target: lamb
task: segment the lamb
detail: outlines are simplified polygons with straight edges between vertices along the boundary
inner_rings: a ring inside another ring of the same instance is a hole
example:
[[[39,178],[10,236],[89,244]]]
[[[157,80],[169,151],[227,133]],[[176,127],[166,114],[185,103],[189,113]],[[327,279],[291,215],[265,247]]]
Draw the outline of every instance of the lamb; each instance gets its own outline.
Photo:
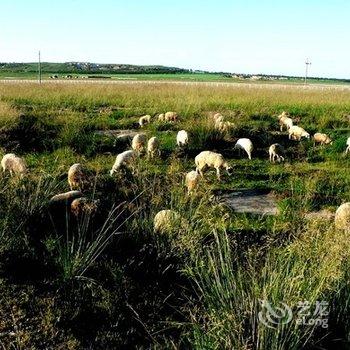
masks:
[[[144,134],[137,134],[133,137],[132,142],[132,149],[137,152],[140,153],[145,149],[146,145],[146,140],[147,142],[146,135]]]
[[[339,206],[335,214],[335,224],[336,228],[344,230],[348,232],[350,232],[350,202],[346,202]]]
[[[275,163],[276,158],[278,162],[282,161],[283,163],[284,159],[285,151],[283,146],[277,143],[273,144],[272,144],[269,149],[269,156],[270,162],[271,162]]]
[[[179,147],[184,147],[188,145],[188,141],[189,139],[187,131],[183,130],[180,130],[177,134],[176,142]]]
[[[160,113],[162,114],[159,114],[158,119],[158,121],[163,122],[165,121],[165,117],[164,113]]]
[[[135,159],[136,155],[135,151],[131,150],[127,150],[117,155],[115,162],[110,172],[110,175],[112,175],[117,172],[121,168],[129,166]]]
[[[77,217],[83,215],[83,214],[88,215],[90,216],[95,214],[97,210],[99,201],[97,200],[90,200],[85,197],[79,197],[81,198],[74,199],[70,205],[70,209],[72,214]]]
[[[164,116],[164,120],[167,121],[174,121],[174,122],[178,121],[178,116],[176,112],[168,111],[170,112],[166,112]]]
[[[281,115],[278,116],[278,118],[280,126],[280,131],[283,131],[283,127],[285,126],[287,130],[291,128],[293,125],[293,120],[287,116],[290,115],[287,112],[283,111]]]
[[[308,139],[310,138],[310,134],[307,132],[302,128],[298,126],[293,126],[288,129],[289,134],[289,139],[291,139],[295,140],[300,141],[302,137],[304,137]]]
[[[314,146],[316,143],[320,143],[322,145],[328,145],[328,144],[332,145],[333,142],[332,141],[329,136],[323,133],[315,133],[313,137],[314,141]]]
[[[150,158],[153,158],[157,153],[159,157],[160,155],[159,142],[157,138],[158,137],[153,137],[148,140],[147,149],[147,153]]]
[[[196,172],[198,171],[191,171],[187,173],[185,179],[185,183],[188,190],[188,194],[190,194],[197,186],[199,182],[199,174]]]
[[[220,180],[221,176],[221,174],[220,170],[225,168],[229,176],[232,172],[232,169],[225,160],[223,156],[221,154],[210,151],[203,151],[195,157],[196,170],[203,178],[203,170],[208,167],[211,167],[216,169],[218,179]]]
[[[236,143],[234,147],[234,149],[242,150],[242,149],[247,153],[248,157],[251,161],[252,157],[251,156],[253,149],[253,144],[251,140],[247,138],[240,138]]]
[[[347,153],[345,154],[350,153],[350,136],[347,140],[347,144],[346,142],[347,147],[345,153]]]
[[[146,115],[139,118],[139,123],[140,127],[144,127],[143,126],[150,123],[151,121],[151,117],[150,115]]]
[[[154,220],[154,232],[157,233],[170,233],[180,229],[186,227],[186,223],[179,213],[173,210],[161,210],[155,215]]]
[[[9,153],[4,155],[1,161],[1,165],[3,170],[3,172],[8,171],[9,171],[11,176],[15,173],[22,175],[27,172],[27,166],[25,161],[23,158],[19,157],[12,153]]]
[[[74,163],[69,169],[68,174],[68,183],[70,187],[71,190],[78,189],[78,190],[82,190],[89,182],[88,175],[86,169],[83,168],[82,164],[78,163]]]

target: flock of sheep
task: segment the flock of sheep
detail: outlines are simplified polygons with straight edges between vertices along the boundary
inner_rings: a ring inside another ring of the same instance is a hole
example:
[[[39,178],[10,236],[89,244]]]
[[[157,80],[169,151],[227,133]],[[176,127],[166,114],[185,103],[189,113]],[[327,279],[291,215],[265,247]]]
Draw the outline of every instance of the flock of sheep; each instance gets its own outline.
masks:
[[[71,191],[51,197],[50,203],[63,203],[68,204],[73,215],[79,216],[84,213],[93,214],[97,209],[98,201],[90,200],[83,195],[82,191],[89,181],[89,177],[86,170],[80,163],[72,165],[68,172],[68,181]],[[125,168],[131,167],[138,156],[145,152],[150,159],[160,155],[160,144],[157,137],[152,137],[147,141],[146,134],[138,133],[132,138],[131,149],[118,154],[110,172],[110,176]],[[195,158],[195,169],[187,173],[185,177],[185,184],[190,195],[199,184],[200,177],[204,177],[204,170],[208,168],[215,168],[218,180],[221,180],[221,171],[225,169],[229,176],[232,172],[232,168],[224,158],[222,154],[210,151],[202,151]],[[175,227],[183,226],[184,221],[178,213],[172,210],[162,210],[155,215],[154,222],[154,231],[159,232],[165,232]],[[284,128],[288,131],[289,139],[299,141],[303,138],[310,138],[310,134],[301,127],[294,124],[288,113],[284,112],[277,118],[282,132]],[[23,174],[27,172],[27,167],[24,159],[10,152],[4,155],[1,162],[3,172],[8,171],[11,175],[18,174]],[[350,230],[350,202],[341,205],[336,211],[335,220],[336,227]],[[276,143],[269,146],[269,162],[284,161],[285,152],[282,145]],[[234,123],[225,120],[223,115],[218,113],[213,116],[214,128],[225,133],[234,127]],[[249,138],[239,138],[233,149],[244,150],[250,160],[252,158],[253,144]],[[177,146],[183,148],[189,145],[189,136],[187,131],[181,129],[177,134],[176,140]],[[313,136],[314,143],[318,143],[323,145],[332,144],[332,140],[325,134],[316,132]],[[177,122],[179,118],[177,112],[168,112],[158,116],[158,121]],[[140,116],[139,122],[140,128],[150,123],[152,119],[151,115]],[[350,136],[347,140],[345,154],[350,153]]]

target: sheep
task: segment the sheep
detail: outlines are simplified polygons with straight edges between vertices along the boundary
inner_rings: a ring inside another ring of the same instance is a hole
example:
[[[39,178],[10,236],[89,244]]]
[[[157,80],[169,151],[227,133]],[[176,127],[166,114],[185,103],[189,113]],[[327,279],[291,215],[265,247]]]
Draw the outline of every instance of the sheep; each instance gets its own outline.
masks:
[[[10,153],[4,155],[1,161],[1,165],[3,170],[3,172],[8,171],[9,171],[11,176],[15,173],[22,175],[27,172],[27,166],[25,161],[23,158],[19,157],[12,153]]]
[[[139,123],[140,127],[144,127],[143,126],[150,123],[151,121],[151,117],[150,115],[146,115],[139,118]]]
[[[227,170],[228,175],[231,175],[232,171],[232,169],[225,160],[223,156],[221,154],[210,151],[203,151],[195,157],[196,172],[197,171],[203,178],[203,170],[207,167],[211,167],[216,169],[218,179],[220,180],[221,176],[220,170],[223,168]]]
[[[281,115],[278,116],[278,118],[280,126],[280,131],[283,131],[283,127],[285,126],[287,130],[291,128],[293,125],[293,120],[287,116],[290,115],[287,112],[283,111]]]
[[[154,220],[154,232],[157,233],[170,233],[180,229],[186,227],[186,222],[181,216],[179,213],[173,210],[161,210],[155,215]]]
[[[158,119],[158,121],[163,122],[165,121],[165,117],[164,113],[160,113],[162,114],[159,114]]]
[[[310,138],[310,134],[307,132],[302,128],[298,126],[293,126],[288,129],[289,134],[289,139],[291,139],[295,140],[300,141],[302,137],[304,137],[308,139]]]
[[[147,142],[146,135],[144,134],[137,134],[133,137],[132,142],[132,149],[140,153],[141,152],[145,149],[146,145],[146,140]]]
[[[159,141],[157,138],[158,137],[153,137],[148,140],[147,149],[147,151],[148,157],[153,158],[157,153],[159,157],[160,156]]]
[[[126,167],[135,160],[136,155],[135,151],[131,150],[127,150],[117,155],[115,162],[110,172],[111,177],[114,173],[115,173],[120,169],[124,167]]]
[[[81,198],[74,199],[70,205],[70,209],[72,214],[77,217],[83,214],[88,215],[92,215],[96,213],[98,207],[99,201],[100,200],[90,200],[85,197],[79,197]]]
[[[285,159],[284,160],[285,151],[283,146],[277,143],[273,144],[272,144],[269,149],[269,156],[270,162],[271,162],[275,163],[276,158],[278,162],[282,161],[282,163]]]
[[[165,121],[178,121],[178,116],[176,112],[174,112],[168,111],[170,112],[166,112],[164,116]]]
[[[350,202],[346,202],[339,206],[335,214],[335,224],[336,228],[345,230],[350,232]]]
[[[89,181],[87,172],[80,163],[75,163],[69,168],[68,173],[68,183],[70,187],[70,190],[78,189],[81,190],[87,185]]]
[[[198,171],[191,171],[187,173],[185,179],[185,183],[189,194],[196,188],[199,182],[199,174],[196,172]]]
[[[350,153],[350,136],[347,140],[347,144],[346,142],[347,147],[345,153],[347,153],[345,154]]]
[[[240,140],[239,138],[234,147],[234,149],[242,150],[242,149],[247,153],[248,157],[251,161],[252,157],[251,156],[253,149],[253,145],[251,140],[247,138],[241,138]]]
[[[187,131],[183,130],[180,130],[177,134],[176,142],[178,147],[184,147],[188,145],[188,141],[189,139]]]
[[[328,145],[328,144],[332,145],[333,143],[329,136],[323,133],[316,133],[313,135],[314,145],[319,142],[322,145]]]

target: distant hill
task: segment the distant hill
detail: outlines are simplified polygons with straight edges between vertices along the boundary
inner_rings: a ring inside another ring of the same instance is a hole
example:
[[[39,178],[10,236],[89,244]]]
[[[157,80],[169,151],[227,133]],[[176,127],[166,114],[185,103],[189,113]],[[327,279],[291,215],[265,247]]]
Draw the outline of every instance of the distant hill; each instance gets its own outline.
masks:
[[[189,73],[190,70],[174,67],[159,66],[157,65],[145,66],[122,64],[100,64],[85,62],[70,62],[60,63],[42,62],[41,65],[42,71],[46,73],[64,73],[99,74],[97,73],[106,74],[134,74],[156,74],[154,73],[162,74]],[[38,62],[33,63],[0,63],[0,72],[35,73],[38,69]]]

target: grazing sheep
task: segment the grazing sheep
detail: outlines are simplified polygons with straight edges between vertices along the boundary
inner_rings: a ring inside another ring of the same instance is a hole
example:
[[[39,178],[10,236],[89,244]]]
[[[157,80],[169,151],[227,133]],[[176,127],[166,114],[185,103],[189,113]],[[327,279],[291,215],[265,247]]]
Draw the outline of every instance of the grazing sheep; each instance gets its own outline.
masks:
[[[145,134],[137,134],[133,137],[132,142],[132,149],[135,151],[139,152],[139,153],[143,151],[146,147],[146,143],[147,139]]]
[[[253,144],[251,140],[247,138],[240,138],[236,143],[234,147],[234,149],[242,150],[242,149],[247,153],[248,157],[250,160],[252,159],[251,156],[253,149]]]
[[[27,172],[27,166],[25,161],[23,158],[19,157],[12,153],[10,153],[4,155],[1,161],[1,165],[3,170],[3,172],[8,171],[9,171],[11,176],[15,173],[19,174],[23,174]]]
[[[293,125],[293,120],[287,116],[290,115],[287,112],[283,111],[281,115],[278,116],[278,118],[280,126],[280,131],[284,131],[283,130],[284,125],[286,128],[286,130],[290,129]]]
[[[129,165],[135,160],[136,154],[133,150],[127,150],[117,155],[115,162],[110,172],[110,175],[112,175],[118,171],[120,169]]]
[[[339,206],[335,214],[335,225],[338,229],[342,229],[350,232],[350,201]]]
[[[157,138],[158,137],[153,137],[148,140],[147,149],[147,153],[150,158],[152,158],[156,155],[160,156],[159,141]]]
[[[197,186],[199,182],[199,179],[200,175],[196,172],[198,171],[191,171],[187,173],[185,179],[185,183],[187,187],[188,191],[188,194],[190,194]]]
[[[345,154],[350,153],[350,136],[347,140],[347,144],[346,142],[347,147],[345,153],[347,153]]]
[[[157,233],[170,233],[185,227],[186,223],[179,213],[173,210],[161,210],[155,215],[154,220],[154,232]]]
[[[177,141],[177,146],[182,147],[184,147],[188,145],[188,141],[189,139],[187,131],[183,130],[180,130],[177,134],[176,143]]]
[[[160,113],[162,114],[159,114],[158,119],[158,121],[163,122],[165,121],[165,117],[164,113]]]
[[[232,169],[225,160],[223,156],[221,154],[210,151],[203,151],[195,157],[196,170],[203,178],[203,170],[208,167],[211,167],[216,169],[218,179],[220,180],[221,176],[220,170],[225,168],[227,172],[230,176],[232,172]]]
[[[307,132],[302,128],[298,126],[293,126],[288,129],[289,134],[289,139],[300,141],[302,137],[304,137],[308,139],[310,138],[310,134]]]
[[[72,165],[69,169],[68,174],[68,183],[70,187],[71,190],[77,189],[81,190],[83,189],[85,185],[89,183],[88,175],[86,169],[83,168],[82,164],[78,163]]]
[[[150,115],[146,115],[139,118],[139,123],[140,127],[144,127],[143,126],[150,123],[151,121],[151,117]]]
[[[275,162],[276,158],[278,162],[283,161],[284,161],[284,159],[285,151],[283,146],[277,143],[273,144],[272,144],[269,149],[269,156],[270,162],[276,163]]]
[[[88,215],[92,215],[96,213],[98,206],[99,201],[97,200],[89,200],[88,198],[84,197],[79,197],[81,198],[74,199],[71,204],[70,207],[71,213],[75,216],[79,216],[83,214]]]
[[[174,112],[168,111],[170,112],[166,112],[164,116],[165,121],[174,121],[174,122],[178,121],[178,116],[176,112]]]
[[[315,133],[313,137],[314,142],[314,146],[316,143],[320,143],[322,145],[326,145],[331,144],[333,143],[329,136],[323,133]]]

